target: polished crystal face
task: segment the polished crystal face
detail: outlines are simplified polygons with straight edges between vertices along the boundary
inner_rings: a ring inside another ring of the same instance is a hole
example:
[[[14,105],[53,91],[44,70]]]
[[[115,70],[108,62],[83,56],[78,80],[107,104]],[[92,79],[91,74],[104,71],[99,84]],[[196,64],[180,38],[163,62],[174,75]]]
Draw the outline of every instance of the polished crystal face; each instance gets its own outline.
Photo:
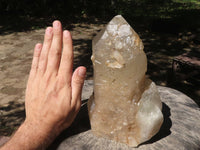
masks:
[[[121,15],[117,15],[108,24],[93,40],[93,53],[92,58],[94,69],[94,94],[90,99],[88,103],[89,116],[92,130],[95,135],[111,139],[128,145],[134,147],[149,139],[159,131],[163,121],[163,116],[161,111],[162,105],[156,86],[151,80],[147,79],[145,75],[147,68],[147,59],[143,49],[144,47],[142,42],[138,35],[131,27]]]

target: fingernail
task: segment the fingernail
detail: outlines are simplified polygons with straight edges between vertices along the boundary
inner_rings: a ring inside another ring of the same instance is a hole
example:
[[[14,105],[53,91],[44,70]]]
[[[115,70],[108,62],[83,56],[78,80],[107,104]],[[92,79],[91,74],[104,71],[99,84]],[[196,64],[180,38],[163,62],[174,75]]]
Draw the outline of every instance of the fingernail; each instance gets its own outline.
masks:
[[[41,44],[38,43],[36,46],[36,49],[39,50],[41,49]]]
[[[51,27],[48,27],[46,30],[46,34],[51,35],[52,31]]]
[[[66,36],[66,39],[69,35],[70,34],[69,31],[65,30],[63,33],[65,38]]]
[[[85,77],[86,72],[85,69],[81,68],[80,70],[79,68],[78,75],[81,77]]]
[[[53,24],[54,27],[59,27],[60,25],[59,21],[54,21]]]

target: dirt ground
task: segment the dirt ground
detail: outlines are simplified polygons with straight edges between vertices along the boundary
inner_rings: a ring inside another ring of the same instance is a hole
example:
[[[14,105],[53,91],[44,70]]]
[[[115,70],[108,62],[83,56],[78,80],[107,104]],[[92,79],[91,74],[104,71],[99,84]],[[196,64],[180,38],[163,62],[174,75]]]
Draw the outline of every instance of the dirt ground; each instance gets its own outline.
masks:
[[[32,58],[33,48],[36,43],[43,41],[43,36],[45,29],[36,30],[25,32],[15,32],[7,34],[0,35],[0,135],[11,135],[12,133],[23,121],[25,117],[24,108],[24,101],[25,89],[28,76],[30,68]],[[171,67],[172,59],[176,56],[184,52],[189,51],[195,48],[200,48],[199,44],[191,43],[190,37],[192,37],[193,33],[186,32],[175,35],[163,34],[155,34],[147,30],[142,32],[138,32],[144,43],[145,47],[145,51],[149,60],[148,61],[148,73],[151,79],[152,79],[159,85],[168,86],[168,75],[170,71]],[[87,67],[87,79],[92,79],[92,64],[90,60],[91,52],[92,39],[96,34],[99,31],[106,25],[102,24],[73,24],[73,28],[71,29],[74,45],[74,69],[78,66],[83,65]],[[170,86],[177,89],[182,91],[191,97],[197,102],[199,102],[200,90],[198,86],[191,85],[186,81],[183,82],[169,85]],[[175,52],[177,49],[182,51]]]

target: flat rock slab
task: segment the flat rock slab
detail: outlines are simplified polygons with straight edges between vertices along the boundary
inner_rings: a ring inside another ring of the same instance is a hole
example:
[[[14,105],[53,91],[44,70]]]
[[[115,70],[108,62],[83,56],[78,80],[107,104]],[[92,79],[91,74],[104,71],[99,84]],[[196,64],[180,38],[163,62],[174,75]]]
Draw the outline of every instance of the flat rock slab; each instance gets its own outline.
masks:
[[[166,149],[173,150],[171,149],[182,150],[200,150],[200,109],[196,103],[191,99],[182,93],[176,90],[170,88],[158,86],[159,91],[163,105],[164,122],[159,132],[153,138],[146,142],[140,145],[136,148],[131,148],[123,144],[119,143],[103,138],[99,138],[92,134],[92,132],[88,127],[88,131],[82,132],[76,135],[67,138],[61,141],[57,146],[56,150],[117,150],[129,150],[133,149],[144,150],[155,150]],[[87,80],[84,86],[82,98],[88,99],[92,93],[93,81]],[[81,109],[79,116],[76,122],[79,122],[79,128],[84,120],[88,120],[87,114],[83,114],[83,109],[87,109],[86,105],[82,104],[84,105]],[[81,118],[82,121],[78,120]],[[81,115],[82,112],[82,118]]]

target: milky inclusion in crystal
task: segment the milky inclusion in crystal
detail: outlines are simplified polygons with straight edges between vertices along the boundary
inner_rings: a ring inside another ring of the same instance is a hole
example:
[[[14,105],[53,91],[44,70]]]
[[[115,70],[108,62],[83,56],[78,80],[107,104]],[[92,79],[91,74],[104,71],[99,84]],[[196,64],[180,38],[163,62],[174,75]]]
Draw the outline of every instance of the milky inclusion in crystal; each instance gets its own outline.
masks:
[[[95,135],[127,144],[132,147],[134,147],[148,140],[158,132],[163,122],[163,116],[161,111],[162,105],[158,91],[154,82],[146,78],[145,74],[147,69],[147,59],[143,49],[144,47],[142,42],[138,35],[125,20],[121,15],[117,15],[108,24],[93,40],[93,53],[92,58],[94,70],[94,93],[88,103],[88,108],[91,126],[92,130]]]

